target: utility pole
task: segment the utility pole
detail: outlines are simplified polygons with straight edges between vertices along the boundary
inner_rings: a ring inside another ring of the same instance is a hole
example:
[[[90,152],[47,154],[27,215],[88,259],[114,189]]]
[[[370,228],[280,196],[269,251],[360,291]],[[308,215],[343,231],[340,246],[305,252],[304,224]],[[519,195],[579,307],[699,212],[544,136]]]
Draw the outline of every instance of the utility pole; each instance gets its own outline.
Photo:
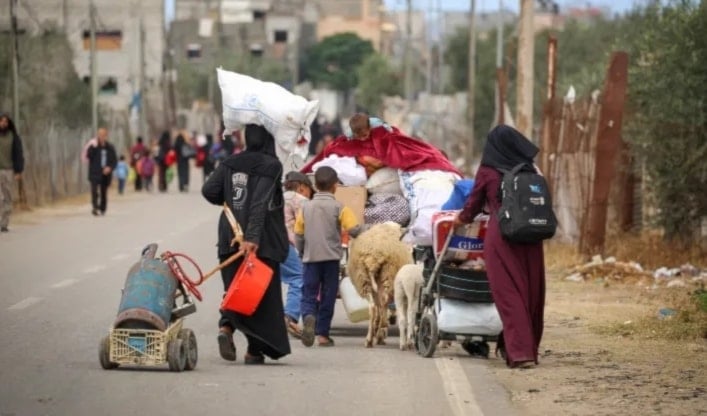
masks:
[[[406,36],[404,60],[405,82],[404,86],[405,90],[405,96],[409,109],[412,109],[413,93],[413,79],[412,56],[412,0],[407,0],[406,23]]]
[[[97,134],[98,126],[98,86],[97,71],[96,48],[96,12],[94,3],[91,0],[89,5],[90,19],[90,63],[91,97],[92,117],[92,131],[94,135]]]
[[[444,46],[445,40],[444,16],[441,7],[441,0],[437,0],[436,7],[438,20],[437,21],[439,32],[440,34],[438,46],[438,93],[443,95],[445,91],[444,64]]]
[[[534,71],[534,0],[520,0],[520,13],[518,47],[517,70],[517,102],[516,117],[517,129],[529,139],[533,141],[533,93]]]
[[[18,35],[17,18],[16,14],[17,10],[17,0],[10,0],[11,29],[12,35],[12,66],[13,88],[13,112],[12,116],[14,119],[17,129],[19,129],[20,114],[19,111],[19,58]]]
[[[145,72],[146,66],[145,55],[145,45],[146,41],[145,36],[144,22],[141,16],[139,23],[139,43],[140,47],[139,50],[140,54],[139,67],[139,75],[140,79],[139,84],[140,103],[139,122],[139,128],[140,136],[147,142],[148,137],[147,124],[147,118],[146,116],[147,112],[146,81]]]
[[[432,89],[432,55],[433,57],[432,48],[432,39],[431,32],[433,9],[433,0],[429,0],[428,7],[426,31],[426,50],[427,54],[426,61],[426,92],[431,95]]]
[[[471,163],[473,156],[475,136],[474,133],[475,109],[474,103],[475,93],[476,44],[475,17],[475,12],[476,0],[470,0],[469,28],[469,45],[468,68],[468,80],[467,103],[467,117],[468,129],[465,158],[468,167]]]
[[[504,124],[505,102],[505,73],[503,70],[503,19],[503,0],[499,0],[499,5],[497,27],[496,64],[497,83],[496,84],[496,124]]]

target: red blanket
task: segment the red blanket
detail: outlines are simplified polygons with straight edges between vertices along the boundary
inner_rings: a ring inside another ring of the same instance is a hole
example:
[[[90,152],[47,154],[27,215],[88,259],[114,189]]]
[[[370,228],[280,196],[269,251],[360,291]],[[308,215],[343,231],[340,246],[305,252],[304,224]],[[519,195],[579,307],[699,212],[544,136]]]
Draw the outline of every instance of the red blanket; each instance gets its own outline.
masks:
[[[345,136],[341,136],[329,144],[324,150],[301,169],[302,174],[311,172],[314,164],[331,155],[356,157],[363,156],[369,156],[381,160],[385,166],[406,171],[437,170],[452,172],[462,176],[464,175],[435,147],[425,142],[411,138],[403,134],[396,128],[389,132],[384,126],[371,129],[370,138],[364,141],[358,140],[348,140]]]

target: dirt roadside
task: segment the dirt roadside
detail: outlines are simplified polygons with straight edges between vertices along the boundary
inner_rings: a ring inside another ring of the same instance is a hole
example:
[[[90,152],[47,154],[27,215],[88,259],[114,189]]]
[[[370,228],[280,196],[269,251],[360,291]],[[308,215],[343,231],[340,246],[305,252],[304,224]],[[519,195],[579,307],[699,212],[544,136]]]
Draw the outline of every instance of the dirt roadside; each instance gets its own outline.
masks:
[[[500,359],[493,359],[489,361],[494,372],[510,393],[512,400],[524,415],[707,415],[707,339],[684,341],[686,340],[649,339],[620,330],[621,324],[629,327],[635,322],[657,314],[665,304],[657,297],[647,296],[644,289],[632,284],[613,284],[608,286],[599,282],[566,282],[563,274],[551,273],[547,283],[546,321],[540,365],[530,370],[508,370]],[[606,329],[619,327],[618,331]]]

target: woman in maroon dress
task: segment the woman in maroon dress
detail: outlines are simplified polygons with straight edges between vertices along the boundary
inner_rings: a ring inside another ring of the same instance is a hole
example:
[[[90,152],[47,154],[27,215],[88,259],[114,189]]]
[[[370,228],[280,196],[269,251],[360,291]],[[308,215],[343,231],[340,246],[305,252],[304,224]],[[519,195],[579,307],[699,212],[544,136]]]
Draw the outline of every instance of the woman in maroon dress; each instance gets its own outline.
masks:
[[[534,169],[533,160],[539,149],[518,131],[506,125],[501,125],[496,127],[488,134],[482,157],[481,164],[475,178],[475,186],[457,220],[461,223],[470,223],[486,207],[490,218],[484,244],[484,257],[491,291],[503,324],[502,340],[498,343],[504,346],[507,365],[512,368],[521,367],[528,368],[538,363],[538,350],[543,331],[543,320],[545,297],[545,276],[543,246],[542,242],[531,244],[519,244],[506,241],[501,234],[497,217],[500,207],[500,195],[499,191],[502,175],[499,169],[509,170],[521,163],[526,163],[529,169]]]

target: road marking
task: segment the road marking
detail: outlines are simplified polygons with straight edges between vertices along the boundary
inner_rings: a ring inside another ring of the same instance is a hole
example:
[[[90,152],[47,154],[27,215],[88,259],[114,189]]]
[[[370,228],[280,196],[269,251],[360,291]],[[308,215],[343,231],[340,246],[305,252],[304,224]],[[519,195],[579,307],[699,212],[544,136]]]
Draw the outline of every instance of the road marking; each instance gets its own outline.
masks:
[[[129,255],[125,253],[121,253],[114,255],[111,259],[111,260],[118,261],[122,260],[128,257],[129,257]]]
[[[9,307],[8,310],[21,310],[33,305],[41,301],[42,299],[43,298],[33,297],[29,297]]]
[[[447,399],[452,410],[452,414],[456,416],[483,416],[484,414],[475,399],[472,387],[462,368],[458,359],[446,357],[434,358],[434,360],[442,380]]]
[[[104,265],[94,265],[96,266],[92,266],[84,270],[83,271],[84,274],[89,274],[96,273],[105,269],[106,269],[106,266]]]
[[[51,287],[56,289],[70,286],[80,281],[77,279],[72,278],[68,278],[68,279],[63,280],[53,285],[51,285]]]

